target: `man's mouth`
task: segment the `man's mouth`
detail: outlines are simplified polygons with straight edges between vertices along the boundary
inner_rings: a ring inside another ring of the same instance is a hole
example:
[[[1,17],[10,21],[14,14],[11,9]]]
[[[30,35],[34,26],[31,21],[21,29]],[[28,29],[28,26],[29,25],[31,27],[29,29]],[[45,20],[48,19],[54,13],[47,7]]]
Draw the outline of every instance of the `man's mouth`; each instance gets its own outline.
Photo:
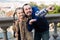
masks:
[[[33,12],[29,12],[27,13],[31,13]]]

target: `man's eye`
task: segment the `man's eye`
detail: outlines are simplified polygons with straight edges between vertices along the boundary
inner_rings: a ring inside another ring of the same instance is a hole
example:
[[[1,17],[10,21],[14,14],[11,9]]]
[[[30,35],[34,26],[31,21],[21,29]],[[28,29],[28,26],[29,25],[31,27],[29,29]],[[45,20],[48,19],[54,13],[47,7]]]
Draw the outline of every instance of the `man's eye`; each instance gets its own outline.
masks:
[[[30,7],[29,9],[31,9]]]

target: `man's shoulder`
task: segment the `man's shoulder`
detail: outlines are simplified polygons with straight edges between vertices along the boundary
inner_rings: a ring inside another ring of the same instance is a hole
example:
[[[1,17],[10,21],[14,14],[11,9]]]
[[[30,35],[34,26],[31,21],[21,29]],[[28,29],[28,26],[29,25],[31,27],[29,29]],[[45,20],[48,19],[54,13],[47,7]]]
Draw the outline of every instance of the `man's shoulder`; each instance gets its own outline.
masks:
[[[32,6],[33,13],[35,13],[36,11],[40,11],[39,10],[38,6]]]

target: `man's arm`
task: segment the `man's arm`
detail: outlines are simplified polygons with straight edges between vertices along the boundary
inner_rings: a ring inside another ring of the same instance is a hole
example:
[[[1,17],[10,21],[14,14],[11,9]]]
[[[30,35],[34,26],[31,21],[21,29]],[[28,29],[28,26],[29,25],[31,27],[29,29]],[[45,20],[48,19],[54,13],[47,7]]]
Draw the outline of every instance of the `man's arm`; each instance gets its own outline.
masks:
[[[30,31],[30,33],[33,29],[33,24],[32,23],[37,20],[33,19],[30,19],[29,21],[28,19],[27,26],[28,31]]]
[[[36,12],[35,15],[39,17],[42,17],[46,15],[48,11],[46,9],[42,9],[42,10]]]
[[[42,17],[46,15],[48,11],[53,11],[54,9],[54,7],[52,6],[50,6],[41,10],[38,10],[40,9],[36,6],[34,6],[33,8],[32,6],[33,12],[33,16],[35,13],[35,16]]]
[[[40,17],[41,17],[46,15],[48,11],[44,8],[45,9],[40,10],[37,6],[33,6],[32,8],[33,12],[33,17],[34,15]]]

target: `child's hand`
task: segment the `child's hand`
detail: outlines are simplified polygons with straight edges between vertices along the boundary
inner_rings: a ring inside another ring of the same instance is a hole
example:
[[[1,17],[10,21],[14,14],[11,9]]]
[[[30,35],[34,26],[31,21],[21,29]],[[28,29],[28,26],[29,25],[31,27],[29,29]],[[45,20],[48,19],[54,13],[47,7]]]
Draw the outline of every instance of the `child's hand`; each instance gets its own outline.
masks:
[[[18,37],[18,33],[16,31],[15,36],[16,37]]]

